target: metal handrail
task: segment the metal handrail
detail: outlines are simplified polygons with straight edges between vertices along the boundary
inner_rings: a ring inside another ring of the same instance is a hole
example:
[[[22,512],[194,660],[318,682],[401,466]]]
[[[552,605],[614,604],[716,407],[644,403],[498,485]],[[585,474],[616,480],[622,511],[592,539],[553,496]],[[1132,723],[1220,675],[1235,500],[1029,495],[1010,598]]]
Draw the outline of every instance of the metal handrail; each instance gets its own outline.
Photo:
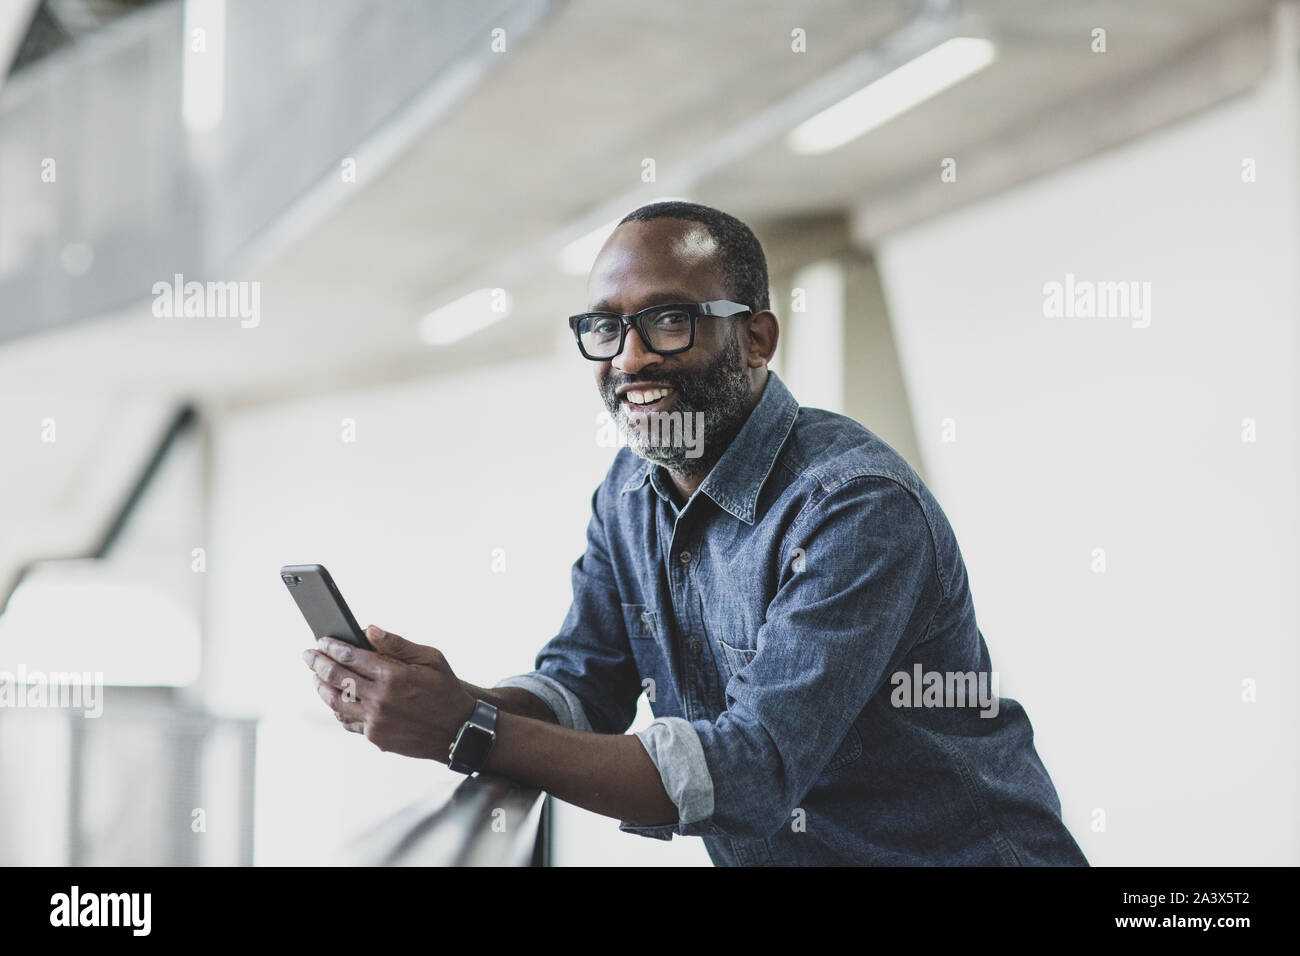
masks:
[[[181,437],[199,421],[196,407],[187,403],[179,406],[168,425],[122,498],[121,502],[107,521],[106,528],[97,542],[85,552],[27,559],[17,570],[9,581],[0,580],[0,615],[6,610],[10,599],[29,574],[42,564],[61,560],[104,559],[134,515],[146,492]]]
[[[450,797],[428,797],[411,805],[348,843],[337,857],[340,865],[369,866],[545,866],[549,864],[550,822],[549,799],[544,792],[491,775],[481,774],[464,779]]]

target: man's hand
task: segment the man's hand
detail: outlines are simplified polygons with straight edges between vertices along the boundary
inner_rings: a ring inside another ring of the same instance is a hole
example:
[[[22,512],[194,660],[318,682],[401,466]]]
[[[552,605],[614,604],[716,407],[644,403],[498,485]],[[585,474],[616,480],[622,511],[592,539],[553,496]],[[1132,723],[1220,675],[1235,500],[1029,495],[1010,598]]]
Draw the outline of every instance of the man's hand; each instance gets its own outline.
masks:
[[[449,763],[450,743],[473,711],[477,697],[495,693],[460,683],[438,649],[415,644],[371,625],[365,633],[377,652],[365,651],[334,639],[324,638],[303,657],[314,673],[318,692],[348,730],[362,734],[382,750]],[[677,820],[677,808],[666,793],[659,772],[639,739],[633,734],[596,734],[558,726],[546,705],[535,698],[534,707],[546,712],[545,720],[502,709],[497,723],[497,739],[483,769],[547,791],[560,799],[604,815],[644,825],[668,824]],[[516,694],[532,696],[516,688],[506,688]]]
[[[450,747],[458,731],[474,710],[475,699],[455,676],[440,650],[407,641],[372,625],[365,632],[377,654],[331,638],[322,638],[315,649],[304,651],[304,660],[314,672],[317,690],[347,730],[364,735],[381,750],[448,763]]]

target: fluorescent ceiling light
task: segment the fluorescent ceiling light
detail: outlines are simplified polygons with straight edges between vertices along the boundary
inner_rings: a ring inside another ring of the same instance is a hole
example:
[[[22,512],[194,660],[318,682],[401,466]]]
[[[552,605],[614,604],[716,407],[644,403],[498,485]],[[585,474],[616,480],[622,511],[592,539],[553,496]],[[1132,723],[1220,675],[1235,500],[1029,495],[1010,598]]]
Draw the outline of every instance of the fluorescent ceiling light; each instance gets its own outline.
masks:
[[[802,123],[789,134],[789,144],[794,151],[803,154],[820,154],[839,147],[896,117],[987,66],[997,57],[994,44],[983,38],[957,37],[940,44]]]
[[[211,132],[220,125],[224,113],[225,71],[225,0],[186,0],[184,11],[184,29],[182,61],[182,115],[186,128],[197,133]]]
[[[580,276],[588,275],[597,255],[605,242],[621,220],[621,216],[600,226],[566,245],[559,254],[559,267],[564,274]],[[658,197],[640,205],[672,201],[687,201],[682,197]]]
[[[429,344],[446,345],[469,336],[508,316],[512,310],[512,298],[506,290],[497,288],[481,288],[465,295],[431,312],[420,321],[418,330],[421,339]]]

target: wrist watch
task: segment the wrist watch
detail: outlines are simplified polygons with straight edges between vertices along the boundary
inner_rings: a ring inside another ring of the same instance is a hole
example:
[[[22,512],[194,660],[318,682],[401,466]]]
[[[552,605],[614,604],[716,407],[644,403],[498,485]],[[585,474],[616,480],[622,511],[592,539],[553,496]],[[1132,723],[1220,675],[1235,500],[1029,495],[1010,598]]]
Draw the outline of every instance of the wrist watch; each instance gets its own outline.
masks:
[[[498,708],[482,700],[478,700],[470,717],[460,729],[451,747],[449,765],[451,770],[467,774],[472,774],[481,770],[494,743],[498,712]]]

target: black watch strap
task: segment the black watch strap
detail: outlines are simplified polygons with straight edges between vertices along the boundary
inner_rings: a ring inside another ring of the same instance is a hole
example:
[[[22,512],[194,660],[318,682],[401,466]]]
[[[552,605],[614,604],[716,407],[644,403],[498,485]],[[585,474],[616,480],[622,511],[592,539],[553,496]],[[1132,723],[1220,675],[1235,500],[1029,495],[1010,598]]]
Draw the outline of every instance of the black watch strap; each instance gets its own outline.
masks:
[[[481,770],[495,740],[498,708],[482,700],[478,700],[470,717],[461,728],[451,748],[449,765],[452,770],[470,775]]]

